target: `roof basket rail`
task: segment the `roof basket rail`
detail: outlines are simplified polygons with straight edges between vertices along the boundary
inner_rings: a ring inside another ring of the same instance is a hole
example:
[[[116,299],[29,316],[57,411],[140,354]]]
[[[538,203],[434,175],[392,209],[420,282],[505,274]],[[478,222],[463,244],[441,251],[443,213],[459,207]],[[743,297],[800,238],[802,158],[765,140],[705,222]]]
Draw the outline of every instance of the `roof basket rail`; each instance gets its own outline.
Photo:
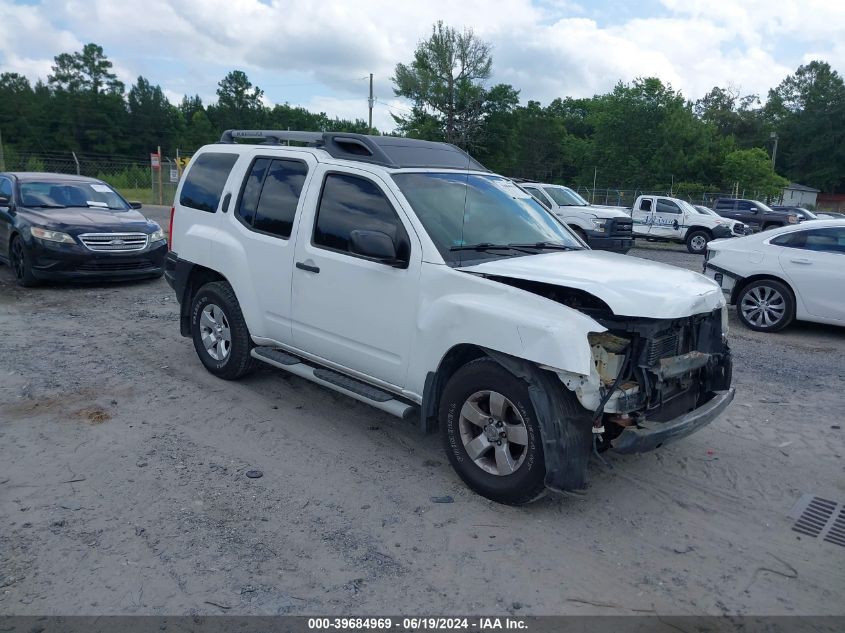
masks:
[[[231,129],[223,132],[219,143],[232,144],[238,139],[255,139],[264,144],[277,145],[283,142],[295,142],[322,149],[334,158],[358,161],[380,165],[390,168],[402,168],[413,167],[424,168],[437,167],[449,169],[470,169],[488,171],[485,167],[476,161],[468,154],[454,145],[417,139],[387,136],[374,136],[357,133],[339,132],[325,132],[270,130],[239,130]]]
[[[231,129],[223,132],[221,136],[220,143],[234,144],[237,139],[262,139],[265,143],[272,144],[277,144],[282,141],[306,143],[313,145],[322,145],[324,134],[320,132],[292,131],[262,130],[239,130]]]

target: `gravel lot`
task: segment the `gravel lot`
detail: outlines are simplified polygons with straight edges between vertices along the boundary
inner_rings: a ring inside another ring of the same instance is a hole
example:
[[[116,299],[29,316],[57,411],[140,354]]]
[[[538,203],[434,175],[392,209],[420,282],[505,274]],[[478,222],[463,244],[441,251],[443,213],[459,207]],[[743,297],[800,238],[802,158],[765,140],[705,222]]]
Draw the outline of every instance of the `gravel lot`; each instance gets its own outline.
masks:
[[[175,298],[164,280],[117,285],[17,288],[7,267],[0,267],[0,325],[5,349],[0,361],[0,604],[2,614],[339,614],[411,613],[620,614],[845,614],[845,549],[791,532],[790,510],[804,492],[845,501],[842,418],[845,388],[845,329],[800,323],[779,335],[755,334],[731,319],[737,398],[726,414],[701,432],[649,455],[605,457],[610,466],[592,464],[590,493],[584,500],[552,496],[524,509],[498,506],[468,491],[449,467],[437,435],[422,437],[411,425],[270,367],[234,384],[215,379],[202,368],[189,339],[179,337]],[[676,246],[646,245],[630,254],[699,270],[701,259]],[[452,495],[454,503],[432,503],[431,496]],[[152,208],[149,214],[163,221],[167,210]],[[263,470],[261,479],[246,478],[249,469]]]

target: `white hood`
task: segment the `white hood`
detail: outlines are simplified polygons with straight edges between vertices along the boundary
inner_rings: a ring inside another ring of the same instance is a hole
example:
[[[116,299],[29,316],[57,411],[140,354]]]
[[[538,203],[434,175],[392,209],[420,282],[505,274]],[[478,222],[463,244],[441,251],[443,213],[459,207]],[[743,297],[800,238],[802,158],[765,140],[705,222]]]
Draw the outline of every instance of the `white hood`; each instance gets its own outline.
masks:
[[[670,319],[711,312],[725,303],[718,284],[700,274],[672,266],[609,252],[583,250],[550,253],[501,259],[471,266],[461,267],[460,271],[542,282],[585,291],[603,300],[617,316],[623,316]]]

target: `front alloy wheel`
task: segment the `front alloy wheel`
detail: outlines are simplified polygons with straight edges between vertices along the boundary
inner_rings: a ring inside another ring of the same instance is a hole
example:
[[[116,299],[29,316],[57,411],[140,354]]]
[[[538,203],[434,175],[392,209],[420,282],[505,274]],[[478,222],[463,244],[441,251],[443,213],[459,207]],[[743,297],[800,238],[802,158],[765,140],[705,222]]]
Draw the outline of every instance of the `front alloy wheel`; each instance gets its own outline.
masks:
[[[33,274],[30,263],[21,238],[15,235],[10,245],[9,258],[12,270],[19,285],[23,287],[30,287],[36,285],[37,280]]]
[[[461,440],[468,455],[479,468],[493,475],[501,476],[512,474],[521,467],[527,454],[528,432],[524,419],[513,403],[503,395],[495,391],[483,390],[472,394],[461,407],[459,425]]]
[[[458,369],[448,381],[441,396],[439,410],[439,422],[445,449],[451,464],[462,480],[478,493],[494,501],[515,505],[526,503],[538,498],[545,490],[545,464],[539,425],[528,391],[527,383],[512,374],[491,358],[484,357],[472,361]]]
[[[773,332],[783,329],[792,321],[794,314],[794,304],[791,293],[782,283],[772,280],[763,280],[750,283],[742,292],[739,298],[737,308],[738,316],[743,323],[752,330]]]

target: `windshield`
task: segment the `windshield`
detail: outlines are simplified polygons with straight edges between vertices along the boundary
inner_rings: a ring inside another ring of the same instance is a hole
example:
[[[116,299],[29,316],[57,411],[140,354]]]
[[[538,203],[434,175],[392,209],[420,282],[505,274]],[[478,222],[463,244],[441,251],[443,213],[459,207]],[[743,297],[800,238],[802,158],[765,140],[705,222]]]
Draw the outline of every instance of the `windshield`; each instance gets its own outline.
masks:
[[[770,207],[763,203],[758,201],[753,201],[753,203],[758,209],[768,213],[776,213]]]
[[[682,210],[688,213],[694,213],[692,214],[698,213],[697,209],[691,204],[683,200],[676,199],[677,203],[678,203]]]
[[[574,191],[566,187],[543,187],[544,191],[549,195],[558,206],[589,206],[589,203]]]
[[[584,248],[579,241],[557,220],[528,194],[506,179],[498,176],[454,173],[400,173],[392,176],[431,238],[446,261],[453,262],[474,258],[506,257],[529,254],[543,248],[576,249]],[[478,254],[473,253],[472,248],[477,246]]]
[[[711,209],[708,208],[700,205],[694,205],[694,207],[698,213],[708,215],[718,216],[718,214]]]
[[[85,207],[107,208],[117,210],[125,210],[129,208],[124,199],[106,184],[95,182],[73,181],[27,181],[19,184],[21,204],[27,207],[50,208]]]

